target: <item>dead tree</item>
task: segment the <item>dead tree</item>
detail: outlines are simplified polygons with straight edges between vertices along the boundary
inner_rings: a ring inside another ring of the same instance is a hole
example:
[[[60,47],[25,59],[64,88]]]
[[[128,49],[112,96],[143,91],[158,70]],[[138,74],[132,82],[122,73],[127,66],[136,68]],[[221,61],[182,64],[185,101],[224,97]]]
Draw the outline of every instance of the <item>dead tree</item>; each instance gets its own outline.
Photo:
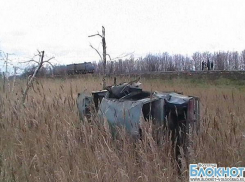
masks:
[[[103,73],[102,86],[104,90],[106,87],[106,82],[105,78],[106,74],[106,54],[107,56],[106,52],[106,48],[105,33],[105,29],[102,25],[102,35],[98,33],[93,35],[88,36],[88,37],[99,36],[102,38],[103,55],[103,58],[101,56],[98,50],[96,49],[91,45],[90,46],[97,52],[101,59],[102,60],[103,60]]]
[[[34,79],[38,73],[39,71],[45,63],[47,63],[51,65],[53,68],[53,66],[50,62],[50,60],[54,58],[54,57],[51,58],[45,61],[44,60],[44,51],[40,51],[42,52],[39,52],[38,57],[39,55],[39,62],[34,60],[27,61],[25,62],[21,62],[23,63],[30,62],[34,62],[38,64],[33,74],[30,78],[30,80],[28,77],[27,86],[24,92],[23,93],[22,102],[24,105],[28,92],[30,87],[32,86]]]
[[[3,92],[5,92],[6,87],[6,83],[7,81],[9,92],[10,90],[10,85],[8,79],[8,67],[9,61],[10,61],[8,57],[10,56],[8,55],[13,55],[15,55],[11,53],[11,54],[10,53],[6,53],[2,51],[0,51],[2,54],[3,52],[4,57],[3,61],[4,60],[5,67],[5,71],[3,75],[4,76],[3,80],[4,78],[3,87]]]
[[[88,37],[92,37],[97,36],[101,37],[102,41],[103,53],[102,57],[99,51],[91,45],[89,46],[96,51],[100,58],[100,59],[103,63],[103,81],[102,79],[103,89],[107,88],[106,87],[106,79],[105,81],[106,73],[106,68],[107,64],[106,57],[108,56],[111,62],[112,61],[113,61],[117,59],[121,59],[122,57],[126,57],[133,54],[134,53],[131,53],[125,54],[115,58],[111,58],[111,56],[110,55],[106,53],[106,46],[105,33],[105,29],[102,25],[102,35],[98,33],[93,35],[88,36]]]

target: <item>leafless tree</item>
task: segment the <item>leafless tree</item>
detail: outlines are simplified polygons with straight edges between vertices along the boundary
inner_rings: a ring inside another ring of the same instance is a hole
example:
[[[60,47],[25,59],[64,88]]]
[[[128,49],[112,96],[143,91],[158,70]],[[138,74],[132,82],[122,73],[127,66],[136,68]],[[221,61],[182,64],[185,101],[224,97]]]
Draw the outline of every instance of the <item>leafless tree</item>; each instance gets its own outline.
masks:
[[[99,56],[103,66],[102,68],[103,80],[102,79],[103,89],[107,88],[106,87],[106,81],[105,79],[107,71],[107,69],[109,74],[111,74],[113,72],[113,68],[115,68],[115,61],[131,55],[134,53],[129,53],[123,54],[117,57],[113,58],[107,53],[106,48],[107,48],[106,45],[105,33],[105,29],[102,25],[102,34],[99,33],[88,36],[89,37],[99,36],[102,40],[103,53],[101,57],[101,55],[99,51],[90,44],[90,47],[96,51],[96,52]],[[107,57],[109,57],[111,63],[107,64]],[[101,69],[99,68],[101,67],[100,63],[98,63],[99,73]],[[108,68],[107,67],[108,65]]]
[[[3,58],[2,60],[4,60],[5,67],[5,71],[3,75],[3,80],[4,78],[3,85],[3,90],[5,93],[6,85],[5,87],[6,83],[7,81],[9,92],[10,90],[10,85],[8,79],[8,75],[9,77],[8,72],[8,64],[10,63],[9,56],[10,55],[15,55],[12,53],[5,53],[5,52],[0,50],[0,52]]]
[[[22,102],[24,105],[29,89],[33,83],[34,79],[38,73],[39,71],[45,63],[47,63],[51,65],[53,68],[53,66],[50,61],[50,60],[54,58],[54,57],[47,59],[49,60],[44,61],[44,51],[39,52],[38,50],[39,61],[31,60],[24,62],[21,63],[32,62],[38,63],[37,64],[37,66],[32,76],[31,75],[29,79],[28,77],[27,85],[26,88],[23,93]]]
[[[106,52],[106,48],[105,33],[105,29],[102,25],[102,35],[98,33],[93,35],[87,36],[90,37],[98,36],[102,38],[103,55],[103,57],[102,59],[102,57],[97,49],[95,49],[91,44],[90,46],[97,52],[100,57],[101,60],[101,62],[103,58],[103,77],[102,84],[104,86],[102,86],[104,90],[106,87],[106,82],[105,78],[106,74],[106,54],[107,56]]]
[[[241,62],[242,66],[242,70],[245,70],[245,50],[243,50],[241,54],[241,56],[242,62],[241,60],[242,64]]]
[[[145,56],[147,57],[134,59],[132,55],[130,59],[127,58],[123,60],[123,59],[116,60],[111,63],[107,64],[107,69],[106,67],[107,72],[112,73],[116,73],[120,74],[125,73],[140,73],[158,71],[189,71],[191,70],[200,71],[202,66],[202,61],[207,63],[208,59],[212,64],[215,70],[227,70],[231,71],[238,70],[245,70],[245,51],[238,53],[237,51],[229,52],[220,51],[212,53],[208,52],[196,52],[190,57],[179,54],[175,54],[171,55],[167,53],[159,54],[149,54]],[[99,62],[97,65],[97,72],[102,72],[103,67]]]

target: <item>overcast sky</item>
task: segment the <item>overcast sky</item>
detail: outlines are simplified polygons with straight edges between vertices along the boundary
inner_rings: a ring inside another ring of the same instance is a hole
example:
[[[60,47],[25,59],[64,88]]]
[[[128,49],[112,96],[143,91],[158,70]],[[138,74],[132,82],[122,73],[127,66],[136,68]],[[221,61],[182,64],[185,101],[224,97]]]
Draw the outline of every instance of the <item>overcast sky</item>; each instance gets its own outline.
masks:
[[[122,0],[33,0],[0,0],[0,50],[10,53],[16,54],[8,56],[15,61],[31,58],[38,50],[45,50],[48,56],[56,56],[55,63],[65,64],[99,60],[99,57],[94,50],[89,47],[90,43],[95,47],[102,50],[100,37],[89,38],[87,36],[101,31],[101,26],[105,26],[106,32],[107,51],[113,58],[124,53],[135,52],[135,57],[142,56],[148,53],[160,53],[164,52],[175,53],[190,54],[197,51],[206,51],[235,50],[240,51],[245,49],[245,0]],[[0,61],[0,68],[4,62]]]

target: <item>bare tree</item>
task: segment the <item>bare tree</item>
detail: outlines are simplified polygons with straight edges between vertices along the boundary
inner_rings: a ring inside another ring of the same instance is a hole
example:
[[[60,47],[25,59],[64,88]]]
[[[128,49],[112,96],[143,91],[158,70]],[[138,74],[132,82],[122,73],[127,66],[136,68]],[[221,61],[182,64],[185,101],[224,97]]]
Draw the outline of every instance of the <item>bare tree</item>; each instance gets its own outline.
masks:
[[[1,52],[4,57],[3,58],[5,66],[5,71],[3,75],[4,76],[3,79],[4,79],[3,84],[3,91],[5,92],[6,85],[5,87],[6,82],[7,82],[9,90],[10,92],[10,86],[8,80],[8,75],[9,77],[8,72],[8,67],[9,61],[10,61],[8,57],[10,56],[8,55],[15,55],[11,53],[12,54],[8,53],[4,53],[6,52],[0,50],[0,54]]]
[[[106,82],[105,78],[106,74],[106,54],[107,56],[106,52],[106,48],[105,33],[105,29],[102,25],[102,35],[98,33],[93,35],[87,36],[89,37],[100,36],[102,39],[103,55],[103,58],[101,56],[98,50],[96,49],[91,45],[90,46],[97,52],[101,59],[101,60],[103,59],[103,77],[102,82],[103,86],[102,86],[104,90],[106,87]]]
[[[241,65],[243,71],[244,69],[245,71],[245,50],[243,50],[241,54],[242,63],[242,67]]]
[[[45,63],[47,63],[51,65],[53,68],[53,66],[50,62],[50,60],[54,58],[54,57],[51,58],[45,61],[44,60],[44,51],[39,52],[38,50],[39,54],[38,53],[39,58],[39,61],[31,60],[26,62],[33,62],[34,62],[38,64],[33,74],[30,78],[30,80],[28,77],[27,86],[24,92],[23,93],[22,102],[24,105],[29,89],[33,83],[34,79],[38,73],[39,71]],[[24,63],[25,63],[25,62],[21,62]]]
[[[134,53],[131,53],[123,54],[117,57],[113,58],[108,54],[107,55],[106,48],[107,48],[106,45],[105,33],[105,29],[102,25],[102,35],[99,33],[88,36],[89,37],[99,36],[102,40],[103,53],[101,57],[101,55],[99,51],[91,45],[89,46],[93,49],[94,49],[99,56],[101,61],[102,61],[103,69],[102,74],[103,72],[103,81],[102,79],[103,89],[107,88],[106,87],[106,79],[105,81],[107,66],[107,62],[106,57],[108,56],[111,62],[110,62],[108,70],[110,75],[113,71],[114,63],[113,61],[120,59],[124,57],[126,57],[133,54]]]

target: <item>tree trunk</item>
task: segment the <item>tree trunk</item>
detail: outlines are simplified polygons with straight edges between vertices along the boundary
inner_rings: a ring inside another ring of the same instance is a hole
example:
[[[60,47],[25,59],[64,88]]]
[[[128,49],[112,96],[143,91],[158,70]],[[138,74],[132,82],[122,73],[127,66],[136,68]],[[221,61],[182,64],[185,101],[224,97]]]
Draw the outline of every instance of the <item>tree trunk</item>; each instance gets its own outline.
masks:
[[[38,72],[41,68],[43,64],[44,52],[43,50],[41,53],[41,55],[40,62],[35,71],[30,79],[27,84],[27,86],[23,94],[23,96],[22,101],[24,105],[26,98],[26,97],[28,93],[29,88],[31,87],[32,83]]]
[[[103,53],[103,82],[102,80],[103,84],[103,89],[107,88],[106,87],[106,79],[105,81],[106,73],[106,48],[105,33],[105,29],[102,25],[102,39]]]

